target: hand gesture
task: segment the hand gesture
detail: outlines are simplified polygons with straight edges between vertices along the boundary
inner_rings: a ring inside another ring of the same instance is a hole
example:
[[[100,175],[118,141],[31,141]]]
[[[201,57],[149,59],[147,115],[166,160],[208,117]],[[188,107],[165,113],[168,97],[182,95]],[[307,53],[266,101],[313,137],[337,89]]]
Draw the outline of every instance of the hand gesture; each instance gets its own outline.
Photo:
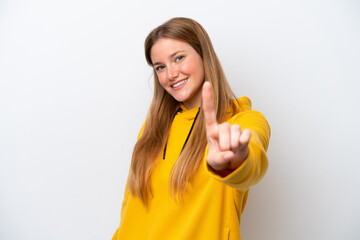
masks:
[[[204,113],[208,147],[207,162],[213,170],[217,171],[228,170],[233,170],[240,166],[247,157],[249,150],[248,145],[251,137],[251,133],[249,129],[241,130],[241,127],[237,124],[231,125],[226,122],[219,124],[216,119],[216,115],[213,100],[212,88],[211,83],[206,81],[203,85],[202,92],[203,109]]]

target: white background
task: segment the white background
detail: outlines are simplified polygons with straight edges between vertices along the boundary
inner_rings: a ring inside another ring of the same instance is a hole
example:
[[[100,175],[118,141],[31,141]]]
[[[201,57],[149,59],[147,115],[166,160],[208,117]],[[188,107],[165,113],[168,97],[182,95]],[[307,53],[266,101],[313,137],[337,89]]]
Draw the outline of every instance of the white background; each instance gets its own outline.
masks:
[[[111,0],[93,1],[71,0],[54,1],[40,0],[0,0],[0,239],[9,240],[25,239],[34,240],[110,239],[120,221],[120,209],[133,146],[152,97],[152,81],[151,70],[146,64],[143,51],[143,42],[150,30],[174,16],[191,17],[201,23],[209,33],[232,88],[237,95],[251,97],[253,108],[265,114],[273,130],[269,151],[270,167],[262,182],[252,188],[242,220],[242,236],[244,240],[263,239],[285,240],[310,239],[360,239],[360,196],[359,157],[360,115],[359,111],[360,25],[360,2],[353,0],[313,0],[291,1],[281,0],[225,1],[119,1]]]

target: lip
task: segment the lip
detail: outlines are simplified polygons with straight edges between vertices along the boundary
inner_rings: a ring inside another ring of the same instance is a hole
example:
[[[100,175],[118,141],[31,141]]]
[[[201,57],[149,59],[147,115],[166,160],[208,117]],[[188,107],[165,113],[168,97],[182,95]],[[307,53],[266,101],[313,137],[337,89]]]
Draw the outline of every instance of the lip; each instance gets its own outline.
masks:
[[[180,89],[184,86],[185,86],[189,78],[188,77],[183,79],[182,79],[175,82],[170,85],[170,86],[173,90],[177,90]],[[186,81],[182,84],[176,87],[172,87],[175,85],[179,83],[180,82],[184,81],[184,80]]]

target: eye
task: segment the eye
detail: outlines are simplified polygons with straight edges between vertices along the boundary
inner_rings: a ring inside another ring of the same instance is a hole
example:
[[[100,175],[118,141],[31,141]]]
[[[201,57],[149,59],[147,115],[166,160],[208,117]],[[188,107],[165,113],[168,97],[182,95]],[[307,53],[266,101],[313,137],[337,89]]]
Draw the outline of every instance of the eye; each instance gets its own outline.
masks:
[[[156,71],[160,71],[164,69],[164,66],[162,65],[159,66],[155,68]]]
[[[181,61],[184,57],[185,56],[179,56],[175,58],[175,62]]]

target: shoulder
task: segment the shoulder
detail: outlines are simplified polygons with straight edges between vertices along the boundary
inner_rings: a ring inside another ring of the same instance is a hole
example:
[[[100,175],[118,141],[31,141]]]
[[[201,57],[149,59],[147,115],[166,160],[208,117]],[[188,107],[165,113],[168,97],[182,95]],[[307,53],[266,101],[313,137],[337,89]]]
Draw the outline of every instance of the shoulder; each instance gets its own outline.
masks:
[[[257,121],[265,121],[267,125],[268,124],[266,119],[264,115],[260,112],[253,109],[252,108],[252,103],[249,97],[242,97],[235,100],[234,101],[236,106],[238,110],[232,117],[227,120],[228,123],[233,124],[237,123],[238,124],[243,123],[241,124]]]
[[[143,135],[145,128],[147,122],[145,121],[142,126],[138,134],[137,140],[139,140],[142,135]]]
[[[235,100],[234,99],[235,106],[236,104],[237,109],[236,113],[227,121],[230,123],[236,123],[236,121],[242,119],[240,118],[249,117],[261,118],[265,119],[264,115],[260,112],[252,109],[252,103],[250,99],[248,97],[244,96]]]
[[[242,109],[243,111],[246,110],[251,110],[252,104],[251,100],[248,97],[244,96],[235,100],[234,101],[235,104],[241,112]]]
[[[256,116],[258,115],[262,117],[264,116],[259,112],[252,109],[252,102],[249,97],[244,96],[237,99],[234,99],[234,103],[236,107],[236,111],[231,114],[227,121],[228,122],[231,124],[239,123],[237,122],[242,120],[241,119],[246,120],[244,119],[245,117]]]
[[[250,99],[246,97],[244,97],[237,99],[239,105],[239,111],[227,121],[230,125],[237,124],[243,129],[250,129],[253,136],[262,140],[265,149],[267,149],[268,144],[271,133],[271,129],[269,124],[267,120],[264,115],[260,112],[252,109],[251,107],[251,103]]]

